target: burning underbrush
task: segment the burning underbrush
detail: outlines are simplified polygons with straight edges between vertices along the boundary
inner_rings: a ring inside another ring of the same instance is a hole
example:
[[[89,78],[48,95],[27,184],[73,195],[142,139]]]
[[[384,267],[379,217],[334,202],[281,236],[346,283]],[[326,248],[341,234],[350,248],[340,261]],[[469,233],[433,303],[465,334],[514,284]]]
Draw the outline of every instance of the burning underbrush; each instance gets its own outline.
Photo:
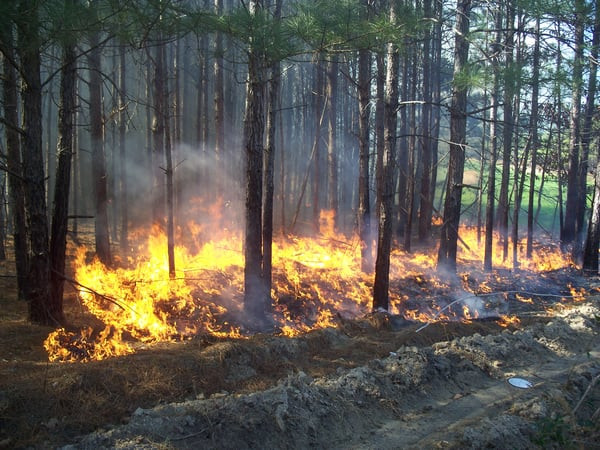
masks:
[[[243,260],[242,243],[239,233],[224,231],[218,238],[213,228],[190,222],[179,230],[176,241],[184,244],[175,248],[176,277],[169,277],[166,236],[158,227],[137,234],[139,245],[115,267],[107,268],[96,259],[90,259],[88,249],[80,247],[75,250],[73,270],[78,299],[99,325],[78,330],[61,329],[50,334],[44,344],[51,361],[80,361],[99,360],[135,352],[137,348],[152,343],[181,340],[200,335],[222,338],[247,338],[252,332],[244,326],[243,293]],[[570,262],[552,245],[538,247],[533,260],[523,260],[518,271],[511,270],[512,261],[495,260],[496,270],[488,275],[480,272],[483,244],[478,245],[475,230],[464,228],[460,230],[462,248],[460,266],[466,271],[454,279],[436,276],[434,248],[409,254],[398,250],[393,253],[391,264],[390,314],[385,318],[394,328],[410,322],[465,321],[476,319],[495,320],[504,327],[518,323],[518,314],[541,311],[562,299],[580,297],[585,293],[569,275]],[[273,244],[273,317],[277,334],[293,336],[312,330],[338,326],[342,321],[370,314],[373,273],[360,272],[360,245],[357,237],[348,237],[334,231],[332,215],[325,212],[322,216],[320,233],[314,237],[286,236],[277,238]],[[547,281],[559,272],[564,279],[563,288]],[[499,244],[495,255],[502,255]]]

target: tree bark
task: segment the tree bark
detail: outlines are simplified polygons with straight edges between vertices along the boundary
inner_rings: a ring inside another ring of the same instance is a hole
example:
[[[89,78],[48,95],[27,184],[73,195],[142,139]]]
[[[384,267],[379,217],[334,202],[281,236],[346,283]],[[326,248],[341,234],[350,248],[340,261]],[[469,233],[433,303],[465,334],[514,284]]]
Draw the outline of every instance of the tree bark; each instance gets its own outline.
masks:
[[[597,72],[598,56],[600,41],[600,2],[596,1],[596,7],[593,31],[591,51],[589,57],[590,62],[589,66],[588,85],[586,99],[586,104],[580,140],[581,142],[581,159],[578,177],[580,193],[577,200],[576,210],[575,237],[576,238],[573,250],[573,254],[575,261],[579,260],[583,251],[585,224],[585,215],[587,199],[587,179],[589,162],[590,144],[593,137],[593,121],[596,108],[595,99],[597,88]]]
[[[246,108],[244,122],[244,147],[246,159],[246,191],[245,214],[245,237],[244,254],[245,258],[244,277],[244,310],[246,314],[249,326],[260,329],[270,327],[270,316],[271,310],[270,293],[266,291],[263,279],[262,230],[262,194],[264,118],[264,90],[265,86],[264,63],[264,57],[252,41],[248,50],[248,74],[246,98]],[[262,1],[257,0],[249,2],[250,15],[262,9]]]
[[[514,126],[513,102],[515,91],[515,81],[512,74],[513,63],[514,39],[514,30],[515,8],[512,0],[506,0],[506,6],[507,28],[504,52],[506,69],[504,75],[504,117],[503,140],[502,169],[500,193],[498,203],[497,218],[498,228],[503,244],[503,258],[505,261],[508,255],[509,193],[510,171],[511,150]]]
[[[432,106],[431,81],[431,63],[432,59],[431,48],[431,30],[430,25],[426,25],[423,44],[423,99],[424,103],[422,109],[422,164],[418,234],[419,241],[424,242],[429,240],[431,228],[432,210],[431,186],[432,154],[431,124]],[[426,20],[432,16],[431,0],[424,0],[424,13]]]
[[[263,251],[263,259],[262,276],[266,292],[270,295],[272,284],[272,254],[274,195],[274,176],[276,129],[277,131],[276,123],[278,116],[277,111],[280,99],[280,92],[281,72],[280,63],[278,61],[271,63],[270,72],[270,81],[268,85],[268,100],[266,134],[266,141],[264,159],[263,188],[264,186],[263,205],[262,241]],[[279,20],[281,16],[282,0],[275,0],[274,19]]]
[[[9,60],[15,61],[13,30],[9,28],[2,31],[2,40],[6,48],[2,50],[9,53],[3,59],[3,68],[4,76],[2,80],[4,116],[7,125],[5,130],[8,176],[8,182],[10,194],[10,209],[13,222],[13,242],[15,257],[17,281],[18,297],[23,300],[27,298],[26,288],[28,264],[26,219],[24,201],[23,171],[20,138],[18,128],[18,105],[17,76],[16,69]]]
[[[119,180],[120,178],[120,204],[121,208],[120,213],[121,217],[120,244],[122,250],[128,250],[129,244],[129,229],[128,224],[129,220],[128,209],[128,166],[126,146],[126,137],[128,116],[127,105],[127,70],[125,45],[121,44],[119,48],[120,58],[119,85],[120,89],[119,96],[119,145],[120,167]]]
[[[90,50],[88,54],[88,61],[90,69],[89,91],[90,97],[90,132],[92,159],[92,181],[94,189],[95,224],[95,237],[96,253],[101,262],[106,265],[110,265],[112,261],[110,247],[108,212],[108,197],[106,164],[104,146],[104,127],[102,107],[102,80],[101,51],[98,33],[93,33],[90,37]]]
[[[373,268],[371,222],[369,182],[369,154],[370,150],[369,139],[370,129],[369,125],[370,111],[371,65],[371,55],[369,50],[365,49],[359,50],[358,73],[359,128],[358,140],[359,144],[359,180],[358,229],[361,245],[361,270],[366,273],[371,272]],[[362,0],[363,8],[367,8],[368,0]]]
[[[591,275],[595,275],[598,274],[599,264],[599,257],[598,255],[600,243],[600,160],[596,166],[595,177],[595,187],[592,208],[592,212],[589,220],[589,224],[583,252],[583,271]]]
[[[466,139],[466,126],[467,88],[454,82],[450,112],[450,154],[444,211],[437,265],[438,271],[446,271],[452,274],[456,274],[456,266],[457,244],[461,205]],[[455,37],[454,66],[454,81],[460,76],[466,67],[468,59],[469,43],[468,38],[471,4],[471,0],[458,0]]]
[[[573,244],[576,238],[576,229],[577,207],[579,196],[584,195],[580,190],[579,178],[580,174],[580,120],[583,77],[584,40],[585,28],[585,0],[575,0],[575,51],[573,64],[572,87],[572,101],[570,117],[569,163],[567,182],[567,195],[563,227],[561,235],[561,242],[563,249],[568,245]]]
[[[540,19],[537,17],[536,24],[535,41],[533,55],[531,112],[530,120],[532,153],[531,156],[531,168],[529,188],[527,226],[527,235],[526,258],[531,259],[533,252],[534,207],[537,164],[537,155],[539,144],[538,128],[539,108],[539,85],[540,63]]]
[[[57,152],[58,158],[54,190],[51,234],[50,239],[50,296],[52,304],[62,311],[67,235],[69,204],[69,195],[71,180],[71,164],[73,152],[73,117],[75,113],[76,85],[76,60],[75,49],[72,43],[64,44],[61,74],[60,95],[60,105],[58,115],[58,145]]]
[[[385,87],[384,110],[385,124],[384,133],[385,141],[381,172],[377,174],[378,181],[379,225],[373,296],[373,310],[383,309],[387,311],[389,307],[389,273],[393,217],[394,211],[395,165],[396,157],[395,153],[398,98],[398,84],[399,52],[397,46],[390,42],[387,46],[386,54],[387,66]],[[390,23],[397,23],[397,10],[396,1],[391,1],[389,8]]]
[[[328,182],[327,187],[327,194],[328,200],[327,205],[329,210],[333,212],[335,225],[338,226],[338,162],[337,135],[337,83],[338,71],[339,63],[334,55],[334,59],[328,63],[327,72],[326,94],[328,99],[328,130],[327,153]]]
[[[42,90],[40,72],[40,51],[39,20],[36,2],[31,0],[22,0],[19,4],[21,17],[27,18],[19,25],[18,46],[22,77],[21,97],[23,104],[23,134],[22,138],[24,193],[28,241],[28,269],[26,287],[29,304],[29,318],[32,322],[48,325],[57,325],[61,323],[62,313],[60,306],[51,304],[49,294],[49,279],[50,267],[47,210],[45,192],[44,159],[42,144]]]

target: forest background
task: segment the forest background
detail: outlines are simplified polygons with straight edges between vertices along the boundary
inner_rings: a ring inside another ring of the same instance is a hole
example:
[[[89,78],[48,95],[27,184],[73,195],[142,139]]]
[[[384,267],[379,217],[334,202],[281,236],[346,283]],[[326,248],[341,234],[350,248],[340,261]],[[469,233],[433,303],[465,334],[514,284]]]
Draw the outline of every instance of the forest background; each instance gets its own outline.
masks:
[[[169,269],[173,275],[175,238],[190,218],[197,221],[218,213],[222,228],[243,224],[245,267],[245,308],[250,325],[260,330],[269,326],[272,233],[309,233],[318,228],[321,210],[331,210],[338,230],[361,236],[363,270],[374,273],[373,308],[388,308],[390,250],[397,244],[409,252],[413,244],[439,239],[438,271],[455,274],[460,223],[475,225],[485,243],[484,269],[492,270],[494,230],[504,242],[503,259],[512,258],[514,267],[530,255],[536,239],[544,234],[555,238],[585,269],[597,274],[600,230],[600,201],[592,177],[597,159],[596,71],[600,33],[600,9],[597,2],[512,0],[478,2],[345,0],[341,1],[199,1],[21,0],[0,3],[0,51],[2,55],[2,156],[0,226],[2,245],[12,235],[20,296],[29,302],[29,318],[34,322],[56,325],[65,323],[62,307],[67,229],[76,234],[78,221],[94,218],[96,255],[106,265],[120,264],[119,254],[130,252],[130,232],[152,222],[167,232]]]

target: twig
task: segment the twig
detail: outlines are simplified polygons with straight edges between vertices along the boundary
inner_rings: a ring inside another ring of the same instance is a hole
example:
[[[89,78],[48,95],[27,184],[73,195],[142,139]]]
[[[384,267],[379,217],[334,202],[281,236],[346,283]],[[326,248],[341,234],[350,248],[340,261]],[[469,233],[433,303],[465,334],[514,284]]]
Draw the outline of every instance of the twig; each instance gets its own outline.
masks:
[[[600,378],[600,374],[597,374],[591,381],[583,395],[575,407],[572,412],[572,416],[576,416],[575,415],[577,411],[580,407],[584,400],[587,396],[593,387]],[[597,410],[594,414],[594,417],[598,412]]]
[[[207,430],[207,428],[205,428],[197,432],[189,434],[188,435],[174,438],[169,438],[170,441],[177,441],[184,440],[204,434]]]
[[[82,284],[76,280],[72,279],[57,271],[53,269],[51,270],[60,276],[63,280],[87,290],[95,295],[100,297],[117,306],[125,311],[127,306],[131,311],[136,312],[134,309],[127,305],[123,306],[117,300],[102,294],[89,287]]]

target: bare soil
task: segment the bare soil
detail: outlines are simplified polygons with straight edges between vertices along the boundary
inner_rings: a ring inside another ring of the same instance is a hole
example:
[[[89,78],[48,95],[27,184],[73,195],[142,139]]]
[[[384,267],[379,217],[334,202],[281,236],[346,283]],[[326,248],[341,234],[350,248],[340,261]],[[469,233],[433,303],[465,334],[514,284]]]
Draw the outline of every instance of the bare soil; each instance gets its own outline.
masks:
[[[292,339],[267,333],[236,340],[200,336],[180,342],[138,347],[136,354],[102,361],[83,363],[49,363],[42,344],[51,329],[26,322],[26,304],[17,300],[11,263],[4,263],[0,286],[0,448],[295,448],[383,449],[400,448],[600,448],[600,383],[593,384],[600,373],[600,297],[597,292],[598,279],[582,279],[571,269],[539,277],[547,292],[564,291],[567,282],[586,286],[589,295],[581,301],[539,298],[536,307],[517,311],[521,322],[504,328],[494,319],[429,324],[413,323],[380,312],[351,320],[339,318],[338,327],[314,331]],[[71,291],[66,297],[66,313],[77,323],[86,317]],[[521,389],[507,383],[510,377],[521,377],[533,383],[531,388]]]

